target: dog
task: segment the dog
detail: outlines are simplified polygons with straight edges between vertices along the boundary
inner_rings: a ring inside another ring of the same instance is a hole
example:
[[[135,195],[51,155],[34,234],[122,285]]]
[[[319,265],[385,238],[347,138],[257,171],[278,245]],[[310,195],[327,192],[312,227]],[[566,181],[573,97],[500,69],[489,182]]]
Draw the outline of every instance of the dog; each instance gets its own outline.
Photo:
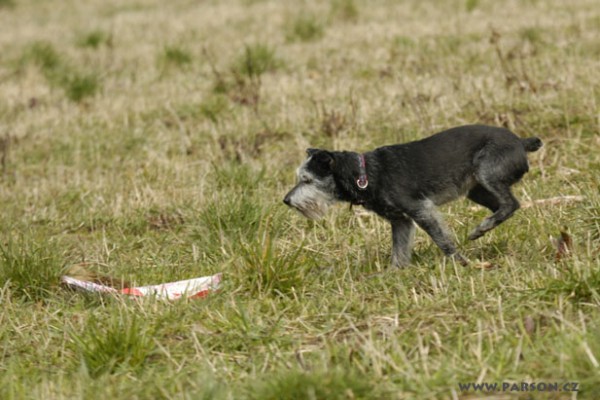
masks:
[[[344,202],[363,206],[390,222],[392,233],[392,266],[403,267],[410,263],[415,223],[426,232],[445,255],[465,265],[469,262],[458,251],[436,207],[465,195],[470,200],[489,209],[492,213],[469,234],[468,239],[475,240],[511,217],[520,206],[510,187],[519,181],[529,169],[527,153],[537,151],[543,144],[538,137],[520,138],[506,128],[478,125],[469,125],[449,129],[418,141],[381,147],[365,153],[307,148],[307,158],[297,170],[297,183],[285,196],[283,202],[311,219],[320,219],[334,202]]]

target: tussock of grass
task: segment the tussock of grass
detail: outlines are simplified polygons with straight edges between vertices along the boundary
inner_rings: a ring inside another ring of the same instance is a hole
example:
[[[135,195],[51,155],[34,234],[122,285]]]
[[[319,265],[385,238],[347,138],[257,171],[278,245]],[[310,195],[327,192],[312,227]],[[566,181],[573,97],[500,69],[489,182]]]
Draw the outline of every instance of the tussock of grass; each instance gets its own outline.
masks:
[[[94,95],[98,91],[100,84],[98,77],[94,74],[88,74],[70,73],[62,77],[60,81],[60,85],[69,99],[75,102],[79,102],[86,98]]]
[[[300,292],[305,284],[311,280],[310,264],[301,258],[302,246],[290,252],[284,253],[276,247],[275,239],[267,222],[267,226],[262,226],[257,234],[258,238],[243,246],[240,252],[240,257],[235,263],[236,271],[235,275],[240,281],[240,287],[252,296],[261,295],[288,296]]]
[[[600,301],[600,270],[573,270],[569,264],[564,264],[560,266],[566,270],[560,274],[559,279],[552,279],[544,282],[544,286],[534,290],[534,293],[544,299],[551,300],[560,297],[570,300],[577,304],[584,303],[596,302]]]
[[[187,50],[179,46],[166,46],[163,50],[163,52],[160,57],[160,61],[167,67],[172,66],[180,68],[188,65],[192,63],[193,59],[191,53]]]
[[[466,0],[465,3],[465,7],[467,12],[471,12],[475,10],[479,6],[480,0]]]
[[[544,31],[539,28],[535,27],[528,27],[521,30],[520,35],[523,39],[531,43],[535,44],[539,44],[543,42],[543,32]]]
[[[99,76],[95,73],[87,73],[81,72],[74,68],[66,61],[65,57],[60,54],[50,42],[35,42],[27,49],[21,59],[21,64],[26,64],[30,63],[36,65],[41,71],[49,83],[53,86],[60,87],[64,92],[67,98],[75,102],[81,102],[83,99],[94,96],[100,88],[100,81]]]
[[[104,31],[100,30],[94,30],[84,34],[77,39],[76,43],[81,47],[88,48],[97,49],[102,46],[112,46],[112,35]]]
[[[110,315],[106,318],[97,318],[92,315],[86,322],[83,331],[79,333],[71,332],[71,338],[82,361],[84,369],[92,378],[96,378],[106,373],[111,374],[119,372],[139,372],[148,359],[155,351],[153,337],[156,331],[149,328],[147,324],[140,317],[130,313],[126,314]]]
[[[233,247],[240,243],[240,241],[247,241],[254,237],[258,230],[262,219],[265,215],[263,209],[259,207],[252,201],[250,196],[244,196],[234,197],[216,199],[207,205],[200,214],[200,220],[211,237],[222,237],[222,243],[230,243]]]
[[[257,78],[266,73],[274,71],[281,67],[282,62],[277,56],[274,48],[264,43],[254,43],[252,44],[246,44],[241,55],[239,55],[232,68],[238,74],[250,78]]]
[[[43,244],[32,242],[27,239],[14,240],[10,239],[6,244],[0,243],[0,282],[9,289],[9,293],[13,297],[33,301],[44,300],[51,296],[58,288],[63,265],[60,256],[56,251],[53,244]]]
[[[298,41],[306,42],[321,39],[324,35],[324,25],[318,20],[316,16],[308,13],[302,13],[293,19],[290,23],[289,29],[286,35],[286,39],[291,42]]]
[[[360,12],[355,0],[331,0],[331,14],[334,18],[339,19],[343,21],[350,21],[354,22],[358,19]]]
[[[53,45],[49,42],[39,41],[30,45],[23,56],[23,62],[31,62],[40,67],[46,74],[50,74],[54,71],[59,68],[62,62],[60,56]]]
[[[228,112],[229,108],[229,104],[228,100],[225,96],[217,94],[208,98],[204,101],[200,105],[199,109],[201,114],[212,122],[217,123],[222,116]]]
[[[283,63],[273,48],[263,43],[258,42],[253,44],[246,44],[242,53],[233,59],[226,74],[219,70],[215,65],[210,54],[205,49],[204,53],[208,60],[211,67],[211,71],[214,79],[212,89],[214,96],[206,101],[202,107],[203,114],[208,117],[211,121],[216,122],[217,114],[226,108],[223,95],[227,96],[232,102],[250,107],[257,113],[261,97],[262,76],[267,73],[276,71],[282,67]]]

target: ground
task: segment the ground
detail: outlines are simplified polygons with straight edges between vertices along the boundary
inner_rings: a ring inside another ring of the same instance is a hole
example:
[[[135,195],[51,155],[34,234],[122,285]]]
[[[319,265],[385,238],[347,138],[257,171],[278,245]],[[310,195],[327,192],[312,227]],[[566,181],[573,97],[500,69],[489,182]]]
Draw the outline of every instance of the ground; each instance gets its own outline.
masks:
[[[0,399],[42,398],[129,399],[354,399],[470,398],[491,395],[462,385],[470,383],[499,383],[498,399],[517,394],[523,398],[593,398],[600,389],[600,9],[596,0],[550,1],[383,1],[349,0],[315,1],[206,0],[68,1],[0,0]],[[530,171],[514,190],[524,207],[510,220],[478,241],[466,241],[468,233],[488,212],[463,199],[441,209],[470,265],[460,267],[447,260],[424,233],[418,230],[412,266],[391,270],[389,224],[357,207],[337,206],[321,222],[308,221],[282,204],[307,147],[363,151],[379,146],[421,138],[446,128],[470,123],[506,126],[522,137],[539,136],[546,146],[530,156]],[[89,296],[65,290],[58,281],[65,268],[82,263],[91,270],[144,285],[223,273],[223,288],[208,299],[170,302]],[[558,383],[560,392],[539,392],[521,383]],[[576,383],[578,392],[566,392],[565,383]]]

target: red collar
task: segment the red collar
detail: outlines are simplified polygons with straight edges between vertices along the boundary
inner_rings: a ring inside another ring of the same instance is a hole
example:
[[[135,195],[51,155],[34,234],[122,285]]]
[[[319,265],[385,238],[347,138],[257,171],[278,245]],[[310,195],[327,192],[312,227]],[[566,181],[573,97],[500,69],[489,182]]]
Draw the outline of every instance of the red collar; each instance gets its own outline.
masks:
[[[368,178],[366,170],[366,164],[364,154],[360,153],[362,154],[358,154],[359,170],[359,176],[356,182],[359,189],[360,190],[365,190],[368,186]]]

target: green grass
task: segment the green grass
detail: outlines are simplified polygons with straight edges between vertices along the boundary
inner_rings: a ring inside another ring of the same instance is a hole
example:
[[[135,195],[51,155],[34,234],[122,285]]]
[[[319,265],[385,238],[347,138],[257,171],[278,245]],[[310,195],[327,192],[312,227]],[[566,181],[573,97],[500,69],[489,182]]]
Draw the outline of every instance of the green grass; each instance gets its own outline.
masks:
[[[11,8],[15,6],[15,2],[12,0],[0,0],[0,9],[6,9]]]
[[[164,66],[172,66],[180,68],[185,66],[191,64],[193,60],[192,56],[189,51],[185,49],[178,46],[166,46],[159,60],[166,65]]]
[[[0,399],[107,399],[353,399],[474,398],[484,393],[460,393],[459,382],[579,382],[578,398],[594,399],[599,391],[600,335],[600,146],[598,53],[600,9],[588,0],[504,3],[478,0],[453,2],[331,0],[296,3],[267,0],[140,2],[115,6],[98,0],[78,3],[22,1],[0,1],[0,264]],[[470,122],[507,126],[521,136],[541,136],[546,146],[530,156],[530,171],[513,190],[522,203],[568,195],[582,196],[582,200],[530,205],[476,243],[465,238],[488,212],[462,199],[441,208],[461,250],[473,263],[465,268],[451,264],[423,232],[417,231],[413,264],[405,270],[390,270],[390,235],[388,223],[358,207],[336,206],[322,221],[308,221],[282,204],[307,147],[365,151],[378,146],[421,138],[443,129]],[[86,262],[97,272],[143,285],[223,273],[223,289],[203,300],[165,302],[92,296],[63,289],[58,278],[67,266]],[[569,254],[557,260],[554,240],[566,231],[573,241]],[[545,393],[518,393],[523,398],[548,398]],[[495,268],[479,269],[481,260],[492,263]]]
[[[47,74],[49,74],[60,66],[61,62],[60,56],[53,45],[48,42],[40,41],[31,44],[27,49],[23,57],[25,62],[32,62],[38,66]]]
[[[103,45],[108,46],[112,46],[112,36],[108,33],[102,30],[94,30],[84,34],[78,38],[76,43],[81,47],[87,48],[98,49]]]
[[[264,43],[245,44],[242,54],[239,55],[232,68],[237,74],[251,78],[259,77],[265,73],[274,71],[281,66],[281,61],[277,56],[274,48]]]
[[[72,101],[79,102],[85,98],[95,95],[98,90],[100,85],[99,78],[93,74],[84,74],[73,73],[64,76],[60,84],[64,91],[66,96]]]
[[[360,14],[359,8],[355,0],[331,0],[331,14],[333,18],[338,19],[342,21],[346,21],[355,22],[358,18]]]
[[[94,96],[101,86],[99,77],[96,73],[82,72],[72,66],[68,59],[57,51],[52,43],[42,41],[38,41],[27,46],[25,51],[20,60],[20,70],[31,64],[37,67],[46,79],[48,84],[52,86],[61,88],[65,96],[70,100],[80,103],[83,99]]]
[[[97,318],[92,314],[86,322],[82,333],[71,333],[71,339],[77,352],[80,356],[83,368],[90,377],[96,378],[104,374],[114,374],[120,371],[139,373],[148,359],[155,351],[155,345],[152,340],[156,330],[150,330],[141,321],[141,317],[131,313],[124,315],[113,315],[109,313],[108,318]]]
[[[201,114],[216,124],[222,116],[228,112],[229,108],[229,103],[226,97],[218,94],[216,94],[203,101],[199,108]]]
[[[299,41],[308,42],[317,40],[323,37],[325,32],[323,24],[318,20],[316,16],[307,13],[303,13],[294,18],[290,23],[290,28],[286,35],[286,39],[290,42]]]
[[[62,268],[62,262],[59,255],[55,253],[52,243],[31,243],[25,239],[15,240],[9,238],[7,244],[0,243],[0,281],[9,292],[11,297],[33,301],[39,301],[51,296],[53,291],[58,290]]]
[[[239,252],[241,257],[235,262],[236,276],[241,278],[240,288],[254,296],[266,295],[271,296],[293,296],[301,292],[304,285],[312,280],[311,267],[310,263],[300,257],[302,250],[302,245],[286,253],[276,248],[275,239],[271,236],[273,230],[267,221],[267,225],[260,228],[256,235],[258,238],[243,246]]]
[[[336,399],[372,398],[385,397],[384,393],[377,388],[367,377],[350,369],[339,368],[330,370],[314,371],[292,370],[277,374],[272,374],[257,382],[251,390],[248,398],[259,400],[284,400],[307,399],[323,400]]]
[[[479,0],[466,0],[465,3],[465,7],[468,12],[471,12],[476,9],[479,5]]]

